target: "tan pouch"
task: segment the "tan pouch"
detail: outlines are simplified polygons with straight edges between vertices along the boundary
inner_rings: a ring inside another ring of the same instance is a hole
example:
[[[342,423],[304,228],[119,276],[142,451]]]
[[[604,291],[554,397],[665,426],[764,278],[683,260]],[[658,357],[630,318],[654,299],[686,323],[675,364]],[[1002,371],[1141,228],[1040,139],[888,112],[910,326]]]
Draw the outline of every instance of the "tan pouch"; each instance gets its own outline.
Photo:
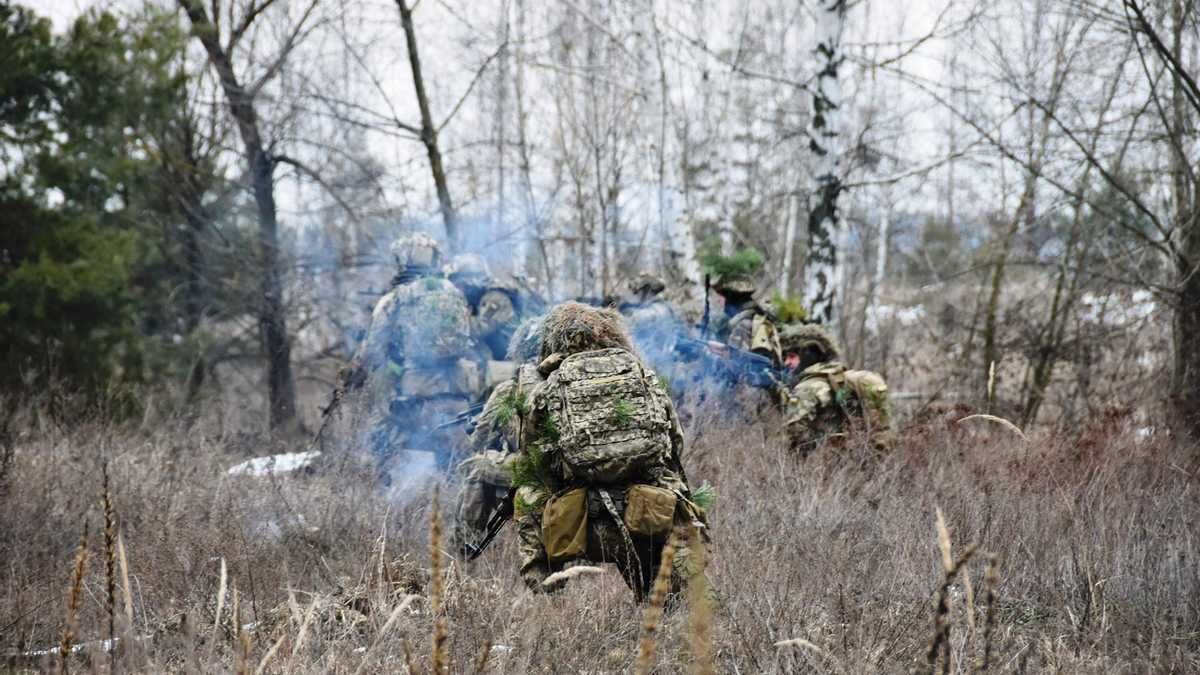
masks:
[[[626,526],[631,532],[647,536],[665,535],[673,527],[677,497],[672,491],[662,488],[641,484],[630,487],[626,495],[626,504],[623,518]]]
[[[577,488],[554,496],[547,501],[542,516],[542,532],[543,542],[549,562],[555,563],[582,556],[586,552],[587,540],[587,488]]]
[[[778,362],[782,357],[780,344],[776,328],[772,321],[763,315],[755,315],[753,319],[750,351],[758,353],[768,353]]]

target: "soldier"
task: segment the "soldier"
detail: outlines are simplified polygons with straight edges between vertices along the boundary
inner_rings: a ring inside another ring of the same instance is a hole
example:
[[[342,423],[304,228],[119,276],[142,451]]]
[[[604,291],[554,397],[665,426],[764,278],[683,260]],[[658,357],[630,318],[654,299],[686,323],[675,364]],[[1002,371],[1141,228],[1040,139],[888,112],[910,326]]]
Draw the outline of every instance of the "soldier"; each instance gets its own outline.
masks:
[[[625,318],[635,345],[649,364],[661,375],[669,375],[675,364],[673,349],[677,337],[686,331],[673,306],[662,297],[666,285],[660,277],[647,273],[640,273],[629,285],[629,296],[619,307],[619,311]]]
[[[794,449],[806,454],[823,440],[842,441],[851,428],[861,428],[869,435],[873,447],[881,452],[891,449],[896,442],[886,384],[878,373],[861,370],[848,370],[842,362],[835,338],[820,325],[788,325],[781,337],[786,377],[782,394],[788,432]]]
[[[511,337],[522,314],[521,299],[515,284],[504,282],[491,276],[486,260],[476,254],[462,254],[455,257],[446,269],[449,278],[463,293],[471,307],[473,333],[480,345],[486,347],[492,359],[503,360]]]
[[[348,390],[366,385],[367,414],[374,428],[371,439],[372,450],[380,463],[380,471],[390,483],[392,470],[404,468],[389,466],[397,451],[406,449],[432,451],[440,466],[448,466],[456,454],[454,429],[435,429],[439,423],[453,417],[480,393],[479,357],[470,333],[470,312],[464,295],[451,283],[438,275],[440,256],[439,244],[430,236],[418,233],[399,237],[390,248],[398,270],[391,290],[380,299],[373,310],[370,327],[352,362],[346,381]]]
[[[547,379],[533,390],[527,418],[522,421],[521,452],[513,468],[513,482],[518,488],[514,503],[521,559],[520,574],[534,592],[551,591],[543,583],[551,573],[583,562],[614,562],[639,601],[646,598],[660,561],[663,547],[675,523],[701,524],[706,516],[693,502],[681,462],[683,436],[671,401],[654,374],[635,358],[618,313],[569,301],[554,308],[543,321],[539,371]],[[682,555],[675,568],[676,587],[681,582]]]
[[[498,385],[492,392],[475,422],[469,445],[472,454],[457,467],[463,482],[457,499],[455,537],[460,551],[465,543],[479,541],[488,519],[511,487],[511,461],[516,455],[522,417],[526,411],[529,394],[542,379],[536,368],[541,344],[541,317],[533,317],[522,322],[511,338],[506,358],[520,366],[513,378]]]
[[[723,312],[712,322],[711,331],[717,339],[739,349],[758,353],[771,359],[778,367],[782,357],[774,316],[754,298],[756,289],[753,280],[746,274],[723,274],[714,279],[712,288],[724,301]]]

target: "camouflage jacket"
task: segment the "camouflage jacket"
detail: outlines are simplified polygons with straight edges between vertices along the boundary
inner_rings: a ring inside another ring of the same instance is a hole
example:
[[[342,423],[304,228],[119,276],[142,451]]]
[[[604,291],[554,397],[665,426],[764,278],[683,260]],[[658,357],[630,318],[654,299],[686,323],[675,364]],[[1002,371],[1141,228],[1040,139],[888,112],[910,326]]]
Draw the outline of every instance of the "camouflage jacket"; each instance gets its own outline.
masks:
[[[723,317],[715,322],[714,333],[717,339],[741,350],[754,352],[770,358],[778,365],[782,360],[782,352],[774,319],[771,314],[755,303],[729,317]]]
[[[424,277],[396,286],[380,299],[373,310],[370,327],[354,358],[354,367],[370,378],[372,389],[381,394],[424,397],[448,394],[471,397],[478,395],[481,385],[478,351],[471,336],[470,312],[463,294],[449,281],[436,277]]]
[[[787,428],[794,446],[806,450],[826,436],[844,436],[852,424],[862,424],[877,449],[886,450],[893,446],[895,441],[887,385],[877,373],[861,370],[849,370],[841,362],[827,362],[808,367],[800,375],[800,380],[788,393],[784,402]]]

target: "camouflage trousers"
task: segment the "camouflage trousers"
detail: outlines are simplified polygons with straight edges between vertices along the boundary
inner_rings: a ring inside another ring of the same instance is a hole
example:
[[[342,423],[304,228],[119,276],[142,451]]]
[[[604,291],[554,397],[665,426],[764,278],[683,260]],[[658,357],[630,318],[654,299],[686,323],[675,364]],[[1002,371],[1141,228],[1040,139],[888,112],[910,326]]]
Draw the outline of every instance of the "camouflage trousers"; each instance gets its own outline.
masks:
[[[548,560],[542,537],[542,513],[540,509],[527,510],[518,508],[515,517],[520,558],[520,574],[527,587],[534,592],[552,592],[562,589],[562,583],[547,588],[543,583],[551,574],[576,566],[609,563],[615,564],[627,586],[632,590],[640,603],[648,598],[661,564],[663,550],[670,535],[649,537],[628,531],[609,514],[590,509],[588,517],[586,554],[577,558],[552,563]],[[688,574],[688,551],[685,546],[676,550],[672,565],[670,594],[672,598],[683,592]],[[531,504],[543,496],[528,488],[522,488],[518,495],[518,503]]]

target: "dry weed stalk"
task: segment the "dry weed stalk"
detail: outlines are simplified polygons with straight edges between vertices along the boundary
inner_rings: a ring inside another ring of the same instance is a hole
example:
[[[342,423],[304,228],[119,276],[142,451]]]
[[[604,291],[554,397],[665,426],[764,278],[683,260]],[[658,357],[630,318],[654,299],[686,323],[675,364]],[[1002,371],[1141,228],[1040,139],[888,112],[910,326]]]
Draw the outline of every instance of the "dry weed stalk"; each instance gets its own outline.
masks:
[[[552,574],[542,581],[542,587],[551,588],[560,582],[568,581],[583,576],[599,574],[603,574],[604,570],[600,567],[581,565],[577,565]]]
[[[66,621],[60,645],[60,671],[65,675],[69,672],[69,656],[72,652],[77,624],[78,612],[82,594],[83,582],[86,571],[88,555],[88,538],[89,528],[86,519],[78,547],[73,568],[71,584],[69,588]]]
[[[710,675],[715,672],[712,660],[712,629],[713,611],[709,585],[705,572],[707,567],[707,553],[700,529],[692,525],[688,533],[689,559],[689,572],[687,592],[688,600],[688,638],[691,672],[700,675]]]
[[[484,641],[482,649],[476,659],[473,668],[473,672],[476,675],[481,675],[485,669],[490,656],[492,645],[491,639],[490,638]]]
[[[431,666],[433,675],[440,675],[448,671],[447,648],[448,631],[442,608],[444,591],[443,564],[441,553],[442,527],[440,515],[440,506],[439,489],[435,487],[432,504],[430,538],[431,574],[430,595],[431,611],[434,618],[431,643]]]
[[[359,675],[369,662],[375,650],[392,628],[402,612],[408,608],[413,600],[416,596],[409,596],[396,606],[391,612],[370,646],[367,650],[357,669],[354,671],[354,675]],[[408,651],[408,646],[406,641],[404,647],[406,654],[406,660],[411,661],[411,655]],[[415,674],[415,670],[410,664],[409,671]]]
[[[931,675],[937,672],[939,654],[942,658],[942,673],[949,673],[951,665],[949,645],[950,626],[949,617],[949,591],[959,572],[973,556],[976,550],[975,544],[969,544],[956,559],[952,557],[950,536],[942,511],[938,507],[936,524],[944,574],[943,581],[938,591],[934,620],[934,634],[927,652],[927,661]]]
[[[116,530],[115,511],[111,497],[108,465],[106,461],[102,466],[102,488],[101,503],[104,520],[104,538],[106,570],[106,607],[108,618],[108,636],[110,647],[114,647],[116,606]],[[115,670],[116,648],[111,649],[112,669]]]
[[[417,675],[418,671],[410,644],[405,638],[402,642],[402,650],[405,661],[405,665],[408,675]]]
[[[999,582],[999,557],[993,554],[989,555],[984,577],[984,597],[986,609],[986,614],[983,637],[983,651],[977,666],[977,670],[982,672],[987,670],[990,664],[991,650],[991,640],[995,622],[996,594],[996,588]]]
[[[661,563],[654,582],[649,601],[644,613],[638,658],[635,672],[641,675],[647,675],[653,667],[658,627],[670,588],[673,565],[676,550],[679,545],[680,530],[674,530],[663,548],[661,556]]]
[[[132,630],[133,624],[133,613],[132,596],[129,572],[129,567],[122,535],[118,531],[116,545],[117,555],[120,568],[122,588],[123,601],[126,625],[126,630]]]

